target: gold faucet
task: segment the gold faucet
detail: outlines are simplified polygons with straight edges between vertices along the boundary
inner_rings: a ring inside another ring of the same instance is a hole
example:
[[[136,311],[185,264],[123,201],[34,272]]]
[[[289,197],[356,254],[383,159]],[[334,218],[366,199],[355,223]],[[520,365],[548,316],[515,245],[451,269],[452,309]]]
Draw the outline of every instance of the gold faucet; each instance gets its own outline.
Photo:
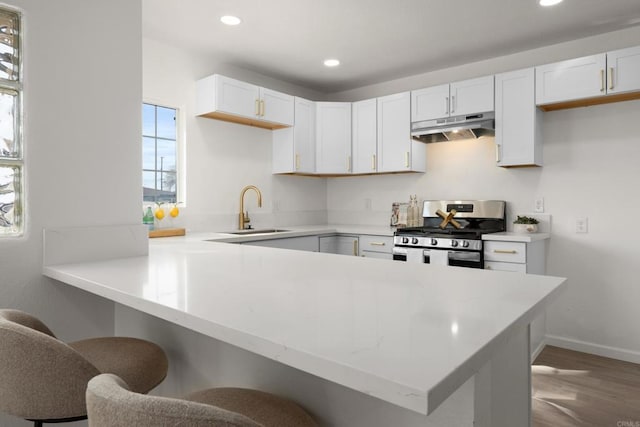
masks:
[[[262,207],[262,195],[260,191],[256,186],[252,185],[248,185],[242,189],[240,196],[240,201],[239,224],[239,229],[243,230],[246,228],[250,228],[250,219],[248,213],[244,211],[244,197],[246,192],[251,189],[255,191],[257,195],[258,201],[258,207]]]

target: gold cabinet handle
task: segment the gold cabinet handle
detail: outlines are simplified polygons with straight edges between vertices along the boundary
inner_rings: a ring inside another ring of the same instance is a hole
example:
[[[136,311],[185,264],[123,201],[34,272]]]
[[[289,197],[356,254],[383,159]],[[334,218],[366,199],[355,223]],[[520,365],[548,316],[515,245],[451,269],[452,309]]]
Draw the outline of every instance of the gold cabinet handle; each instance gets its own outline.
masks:
[[[347,161],[347,171],[350,172],[351,172],[351,156],[348,156]]]
[[[300,162],[299,155],[297,152],[295,155],[295,170],[299,170],[300,166]]]
[[[503,254],[515,254],[518,252],[515,250],[499,250],[497,249],[493,251],[494,253]]]
[[[264,100],[260,100],[260,116],[263,117],[264,117],[265,113],[265,102]]]
[[[614,89],[613,75],[613,71],[614,71],[613,67],[609,67],[608,72],[609,70],[608,76],[609,88],[610,90]]]
[[[261,100],[257,99],[255,101],[255,114],[256,116],[260,116],[260,101]]]
[[[444,113],[447,114],[449,113],[449,97],[445,97],[445,109]]]
[[[600,91],[603,92],[605,91],[605,70],[603,69],[600,70],[601,87]]]
[[[372,156],[372,170],[376,171],[376,156],[374,153]]]
[[[356,256],[358,255],[358,241],[357,239],[353,241],[353,255]]]
[[[405,167],[408,168],[410,167],[410,154],[409,152],[405,152]]]
[[[455,97],[453,94],[451,97],[451,113],[454,113],[455,109]]]
[[[386,243],[384,242],[370,242],[370,245],[373,246],[386,246]]]
[[[495,151],[496,161],[498,164],[501,160],[500,155],[500,148],[501,148],[499,144],[496,144],[495,147]]]

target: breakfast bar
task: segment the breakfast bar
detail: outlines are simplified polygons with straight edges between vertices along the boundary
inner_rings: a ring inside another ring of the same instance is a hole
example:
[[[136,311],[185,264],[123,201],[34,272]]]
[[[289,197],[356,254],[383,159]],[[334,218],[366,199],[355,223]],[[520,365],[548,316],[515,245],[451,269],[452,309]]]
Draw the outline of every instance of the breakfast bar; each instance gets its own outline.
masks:
[[[436,409],[464,384],[473,379],[473,414],[466,414],[479,426],[530,425],[529,323],[553,301],[566,284],[563,278],[393,262],[355,257],[239,245],[213,241],[205,236],[176,237],[148,243],[143,229],[135,226],[82,229],[46,230],[44,275],[110,300],[119,305],[144,313],[304,372],[414,413],[424,418],[424,425],[438,425],[429,420]],[[81,250],[97,238],[102,238],[102,249]],[[339,416],[329,418],[326,424],[339,425]],[[313,402],[304,402],[313,411]]]

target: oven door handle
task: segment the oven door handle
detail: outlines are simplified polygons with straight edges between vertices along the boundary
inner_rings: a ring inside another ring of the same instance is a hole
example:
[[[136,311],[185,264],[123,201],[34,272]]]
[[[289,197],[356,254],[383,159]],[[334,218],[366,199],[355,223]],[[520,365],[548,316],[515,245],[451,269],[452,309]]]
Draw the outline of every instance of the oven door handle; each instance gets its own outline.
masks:
[[[473,252],[453,251],[449,251],[449,259],[464,261],[480,261],[480,253],[478,252]]]

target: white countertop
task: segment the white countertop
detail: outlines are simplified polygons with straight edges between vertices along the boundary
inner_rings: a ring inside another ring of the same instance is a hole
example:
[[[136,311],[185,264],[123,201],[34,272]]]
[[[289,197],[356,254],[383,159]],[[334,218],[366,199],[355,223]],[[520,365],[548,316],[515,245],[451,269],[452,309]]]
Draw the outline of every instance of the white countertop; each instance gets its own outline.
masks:
[[[149,240],[149,255],[82,263],[44,266],[45,275],[133,308],[362,392],[424,414],[430,413],[484,364],[510,332],[529,323],[559,292],[565,280],[560,278],[396,262],[373,259],[202,241],[216,233],[203,233],[191,236]]]
[[[551,234],[547,233],[526,233],[502,232],[497,233],[493,233],[487,234],[482,235],[482,240],[489,241],[499,241],[522,242],[529,243],[531,242],[549,239]]]

